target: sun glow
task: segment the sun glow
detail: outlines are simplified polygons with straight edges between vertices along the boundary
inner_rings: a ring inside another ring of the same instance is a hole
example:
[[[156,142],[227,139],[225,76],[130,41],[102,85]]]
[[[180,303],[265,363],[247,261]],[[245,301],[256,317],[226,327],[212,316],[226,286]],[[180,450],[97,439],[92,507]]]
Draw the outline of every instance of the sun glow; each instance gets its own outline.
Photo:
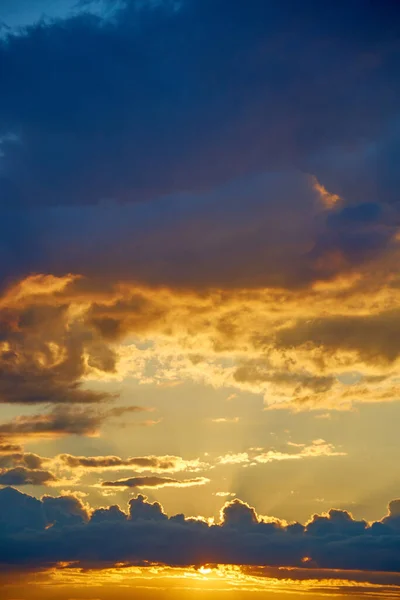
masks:
[[[53,589],[67,590],[73,598],[75,591],[85,589],[90,596],[96,597],[99,589],[105,599],[118,598],[130,598],[133,590],[144,597],[167,590],[184,593],[198,591],[211,593],[224,592],[274,592],[274,598],[278,598],[287,593],[309,593],[311,598],[317,593],[319,597],[333,593],[346,595],[346,589],[358,587],[362,589],[367,586],[379,594],[380,581],[366,580],[362,577],[360,572],[299,569],[280,567],[266,567],[204,564],[200,566],[186,567],[171,567],[155,564],[144,566],[129,566],[125,563],[118,563],[113,568],[95,569],[78,567],[76,563],[63,562],[28,583],[29,574],[23,575],[20,582],[21,588],[43,592],[43,598],[48,598],[47,592]],[[397,581],[384,588],[395,595],[399,591],[400,576]]]

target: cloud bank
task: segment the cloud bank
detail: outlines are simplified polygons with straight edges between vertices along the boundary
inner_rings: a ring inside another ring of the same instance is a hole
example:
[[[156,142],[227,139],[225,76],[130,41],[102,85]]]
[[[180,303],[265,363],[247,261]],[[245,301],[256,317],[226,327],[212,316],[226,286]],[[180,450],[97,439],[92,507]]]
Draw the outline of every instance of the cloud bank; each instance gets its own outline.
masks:
[[[237,499],[226,503],[221,510],[220,524],[208,524],[205,520],[188,518],[183,515],[167,516],[158,502],[149,503],[145,497],[140,495],[130,500],[128,515],[117,506],[89,511],[78,498],[66,496],[56,498],[44,497],[41,501],[10,488],[4,488],[0,493],[0,555],[3,568],[44,568],[61,562],[94,568],[105,568],[117,563],[140,565],[155,563],[174,566],[197,565],[208,563],[251,565],[288,566],[304,569],[331,569],[398,572],[400,568],[400,555],[398,551],[400,539],[400,500],[394,500],[389,505],[388,514],[381,520],[370,523],[356,520],[346,511],[333,509],[322,515],[315,515],[304,525],[297,523],[286,524],[277,520],[263,520],[251,506]]]

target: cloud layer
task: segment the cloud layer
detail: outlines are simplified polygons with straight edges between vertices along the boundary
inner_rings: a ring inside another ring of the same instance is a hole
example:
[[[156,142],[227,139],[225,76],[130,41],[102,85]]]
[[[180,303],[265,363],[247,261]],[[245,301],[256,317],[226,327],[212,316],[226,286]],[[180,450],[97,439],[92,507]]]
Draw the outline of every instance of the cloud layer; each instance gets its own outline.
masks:
[[[398,78],[392,67],[398,59],[397,33],[398,7],[386,2],[380,7],[354,0],[342,6],[332,2],[325,10],[312,0],[306,3],[253,1],[250,6],[232,0],[204,1],[149,3],[130,0],[119,3],[112,19],[83,12],[11,32],[0,41],[1,76],[0,123],[0,194],[3,201],[1,228],[2,279],[35,272],[62,274],[76,272],[91,276],[191,287],[273,286],[296,287],[331,278],[383,253],[395,235],[399,221],[394,191],[398,182],[393,158],[398,150]],[[343,24],[357,21],[357,32]]]
[[[129,376],[143,383],[172,384],[187,380],[217,387],[224,386],[263,395],[267,406],[301,409],[348,409],[358,402],[380,402],[397,400],[399,396],[396,371],[400,358],[395,335],[398,320],[399,282],[392,268],[391,257],[388,265],[380,258],[375,264],[374,278],[370,277],[368,269],[345,275],[331,283],[320,282],[307,289],[283,290],[272,289],[188,291],[162,287],[154,288],[126,282],[113,284],[77,276],[32,276],[7,288],[1,297],[0,316],[4,323],[1,345],[2,371],[0,398],[3,403],[44,405],[48,409],[0,425],[0,433],[4,438],[45,434],[92,434],[98,431],[102,423],[126,411],[141,412],[138,406],[109,408],[108,402],[117,400],[117,396],[91,390],[91,381],[119,381]],[[149,419],[142,424],[153,424],[157,421]]]
[[[339,147],[379,134],[397,114],[398,79],[389,75],[398,50],[393,43],[397,33],[398,6],[388,2],[379,7],[354,0],[342,6],[332,2],[326,8],[311,0],[299,5],[292,1],[267,3],[257,0],[248,5],[229,0],[181,2],[178,10],[175,2],[147,3],[130,0],[122,2],[113,19],[103,19],[87,14],[31,27],[23,34],[9,36],[0,46],[3,67],[1,85],[3,91],[0,106],[3,158],[2,193],[7,200],[30,204],[32,197],[47,204],[93,202],[103,199],[140,200],[175,191],[204,188],[243,173],[310,161],[313,154],[323,154],[327,145]],[[22,96],[29,87],[32,100],[27,104]],[[357,32],[348,24],[358,22]]]
[[[355,520],[347,511],[332,509],[324,515],[314,515],[304,526],[298,523],[286,524],[278,520],[264,519],[249,505],[237,499],[226,503],[222,509],[220,524],[210,524],[203,520],[187,518],[183,515],[168,517],[158,502],[149,503],[143,495],[129,500],[129,515],[116,506],[89,512],[77,498],[66,496],[57,498],[45,497],[40,501],[8,487],[0,491],[0,511],[1,562],[6,569],[14,566],[34,568],[48,567],[60,562],[103,569],[117,563],[134,564],[158,563],[177,566],[216,563],[250,565],[290,566],[305,569],[330,569],[398,572],[400,568],[399,539],[400,533],[399,500],[391,501],[387,515],[382,520],[371,523]]]

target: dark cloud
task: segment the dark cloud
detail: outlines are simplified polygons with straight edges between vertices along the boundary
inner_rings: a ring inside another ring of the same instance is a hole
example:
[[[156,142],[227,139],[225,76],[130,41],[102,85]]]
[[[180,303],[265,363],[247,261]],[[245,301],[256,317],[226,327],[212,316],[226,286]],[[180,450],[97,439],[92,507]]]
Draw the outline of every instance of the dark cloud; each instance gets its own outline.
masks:
[[[234,379],[240,383],[244,382],[249,383],[263,383],[265,382],[278,385],[282,387],[293,387],[298,391],[305,391],[316,394],[328,392],[336,382],[336,377],[327,375],[315,375],[305,372],[290,372],[276,369],[271,367],[266,359],[247,361],[246,363],[238,366],[234,374]]]
[[[44,459],[37,455],[32,453],[16,452],[8,452],[3,455],[0,455],[0,468],[7,468],[17,466],[21,466],[26,467],[30,469],[38,469],[43,465]],[[8,446],[13,447],[11,444]]]
[[[39,501],[9,488],[0,490],[0,556],[3,566],[10,568],[14,566],[38,568],[64,562],[72,562],[77,565],[99,568],[122,562],[129,564],[161,563],[168,565],[201,565],[207,563],[280,566],[293,567],[305,574],[320,569],[329,569],[398,572],[400,567],[399,539],[400,533],[396,504],[392,504],[391,513],[381,521],[370,523],[355,520],[348,512],[333,509],[323,515],[314,515],[307,524],[286,524],[280,521],[264,522],[250,506],[236,499],[223,507],[220,524],[209,525],[204,521],[179,515],[168,517],[157,502],[150,504],[143,495],[129,501],[129,514],[124,513],[116,506],[96,510],[90,515],[80,501],[73,497],[45,498]]]
[[[38,236],[44,249],[44,258],[36,260],[26,269],[59,274],[74,272],[108,280],[128,279],[153,284],[194,288],[201,287],[298,287],[348,271],[381,254],[388,248],[397,230],[396,220],[382,212],[374,219],[366,220],[362,210],[356,211],[351,225],[342,213],[346,209],[340,206],[328,209],[324,206],[312,177],[297,170],[266,173],[233,181],[203,194],[182,194],[143,204],[118,204],[114,202],[104,205],[47,209],[36,208],[31,221],[46,222],[46,227]],[[82,341],[95,350],[95,346],[89,338]],[[142,311],[149,307],[142,305],[137,308]],[[112,327],[112,321],[103,323]]]
[[[34,485],[47,485],[48,483],[57,481],[56,477],[51,472],[38,469],[30,469],[23,467],[17,467],[9,469],[2,469],[0,472],[0,485],[9,486]]]
[[[81,329],[78,325],[71,327],[68,315],[68,305],[53,306],[37,304],[34,298],[29,306],[5,306],[0,311],[0,339],[6,347],[1,353],[0,374],[0,403],[28,404],[49,403],[55,404],[72,403],[95,403],[110,398],[108,394],[94,392],[81,387],[80,380],[90,366],[111,373],[115,368],[116,358],[112,350],[99,340],[96,341],[90,331]]]
[[[247,527],[258,522],[257,516],[255,510],[251,507],[238,499],[235,499],[224,506],[222,510],[222,521],[224,525],[231,525],[237,527]]]
[[[314,178],[296,171],[287,171],[280,173],[267,173],[235,181],[202,195],[189,194],[162,199],[152,203],[137,205],[128,204],[65,209],[54,209],[54,217],[41,240],[47,247],[45,267],[55,273],[76,272],[109,279],[133,279],[155,285],[162,284],[184,287],[258,287],[262,286],[285,287],[298,287],[320,279],[327,279],[357,266],[381,253],[387,248],[397,229],[395,222],[385,223],[386,216],[365,221],[361,210],[350,226],[342,216],[343,208],[326,209],[314,186]],[[60,240],[65,242],[59,257]],[[138,306],[141,312],[150,307]]]
[[[161,505],[157,502],[148,502],[146,497],[140,494],[135,498],[130,499],[128,506],[129,506],[129,516],[130,520],[135,521],[147,520],[156,521],[162,521],[168,519],[167,515],[165,514]]]
[[[398,143],[398,46],[398,7],[388,1],[378,6],[356,0],[344,4],[310,1],[300,3],[227,0],[191,0],[176,10],[175,2],[149,3],[127,0],[111,19],[85,14],[36,25],[0,41],[1,76],[0,121],[1,174],[0,191],[4,206],[1,227],[2,279],[31,272],[73,272],[185,286],[297,286],[333,276],[384,251],[399,220],[380,206],[393,203]],[[298,172],[315,174],[335,192],[343,193],[345,209],[331,219],[316,213],[307,178]],[[357,180],[360,188],[373,189],[371,182],[364,186],[362,173],[372,174],[370,144],[386,148],[385,168],[378,162],[375,194],[356,192],[345,182]],[[149,201],[143,206],[128,206],[136,201]],[[332,160],[332,152],[342,160]]]
[[[85,507],[80,499],[73,496],[63,496],[57,497],[45,496],[42,499],[42,503],[45,517],[49,526],[71,526],[86,523],[89,519],[88,511]]]
[[[153,456],[131,457],[126,459],[116,456],[95,456],[91,457],[75,456],[68,454],[61,454],[58,458],[70,468],[83,468],[87,470],[101,470],[114,469],[116,470],[128,467],[140,471],[144,470],[159,471],[179,471],[185,469],[198,468],[200,463],[196,460],[192,461],[186,461],[182,458],[177,456]]]
[[[28,530],[43,530],[46,525],[43,509],[42,502],[28,495],[20,493],[12,487],[7,487],[0,490],[0,530],[5,534],[12,532]]]
[[[369,315],[340,315],[305,321],[300,320],[291,327],[283,328],[276,334],[275,339],[278,348],[298,348],[312,345],[324,349],[327,355],[340,351],[348,351],[352,352],[365,362],[370,364],[385,363],[392,363],[397,359],[400,353],[399,333],[400,329],[399,310],[391,310]]]
[[[355,0],[342,6],[332,2],[322,10],[317,1],[298,4],[290,0],[283,3],[256,0],[249,5],[229,0],[183,2],[180,10],[174,10],[174,2],[150,4],[130,0],[111,21],[84,14],[67,20],[33,26],[23,35],[11,36],[1,43],[2,75],[1,79],[0,126],[6,137],[3,142],[3,195],[7,201],[55,203],[92,202],[102,198],[139,199],[173,191],[201,188],[246,172],[299,162],[328,145],[346,144],[375,134],[396,114],[398,83],[393,71],[397,48],[391,44],[398,31],[395,25],[398,12],[386,2],[382,8]],[[355,21],[358,25],[356,34],[349,23]],[[23,96],[30,89],[30,103]]]
[[[73,406],[56,406],[50,412],[27,416],[20,416],[6,423],[0,423],[0,435],[10,438],[22,439],[31,437],[44,438],[48,437],[53,438],[66,435],[95,435],[106,420],[112,418],[119,417],[127,413],[135,413],[147,410],[137,406],[119,407],[112,409],[89,408],[85,407],[71,405]]]
[[[171,478],[154,476],[145,476],[143,477],[135,477],[113,481],[106,481],[102,482],[102,486],[107,487],[121,487],[134,489],[139,488],[150,488],[173,487],[190,487],[199,485],[203,485],[209,482],[209,479],[203,477],[199,477],[188,479],[179,480]]]
[[[127,517],[126,513],[121,510],[118,505],[113,505],[107,508],[101,508],[94,511],[93,512],[90,520],[92,524],[100,523],[105,522],[122,522],[126,521]]]

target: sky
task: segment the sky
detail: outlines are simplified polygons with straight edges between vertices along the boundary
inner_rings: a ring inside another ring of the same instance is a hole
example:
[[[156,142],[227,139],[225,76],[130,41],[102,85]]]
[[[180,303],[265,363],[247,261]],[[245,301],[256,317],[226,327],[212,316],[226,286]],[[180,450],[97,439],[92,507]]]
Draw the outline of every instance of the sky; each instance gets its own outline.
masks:
[[[390,0],[0,0],[0,587],[3,600],[123,600],[134,596],[141,600],[293,598],[400,598],[400,370],[400,173],[400,4]]]

